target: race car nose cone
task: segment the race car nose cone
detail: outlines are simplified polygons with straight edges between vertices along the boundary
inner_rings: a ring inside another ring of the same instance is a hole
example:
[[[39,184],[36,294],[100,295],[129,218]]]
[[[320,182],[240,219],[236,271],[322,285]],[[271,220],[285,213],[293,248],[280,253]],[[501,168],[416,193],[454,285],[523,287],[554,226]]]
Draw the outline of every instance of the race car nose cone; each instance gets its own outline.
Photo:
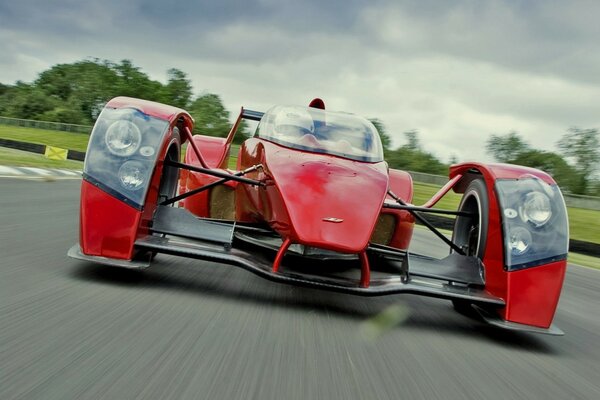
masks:
[[[325,157],[318,155],[305,155],[301,161],[294,165],[290,163],[280,165],[276,168],[272,168],[272,172],[288,212],[291,225],[292,242],[342,252],[355,253],[364,250],[367,246],[381,209],[387,190],[387,176],[385,163],[366,163],[334,157]]]

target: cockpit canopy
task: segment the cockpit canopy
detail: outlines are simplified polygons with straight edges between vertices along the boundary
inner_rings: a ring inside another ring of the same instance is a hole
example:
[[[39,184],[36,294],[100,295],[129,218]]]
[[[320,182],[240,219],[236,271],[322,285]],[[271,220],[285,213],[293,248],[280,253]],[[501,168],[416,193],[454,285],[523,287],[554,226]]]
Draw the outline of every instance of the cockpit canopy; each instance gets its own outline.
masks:
[[[383,161],[383,151],[381,142],[378,132],[372,123],[365,119],[352,114],[327,111],[315,108],[296,106],[275,106],[267,111],[262,118],[257,128],[255,136],[291,148],[306,151],[329,154],[359,161],[370,162],[378,162]]]

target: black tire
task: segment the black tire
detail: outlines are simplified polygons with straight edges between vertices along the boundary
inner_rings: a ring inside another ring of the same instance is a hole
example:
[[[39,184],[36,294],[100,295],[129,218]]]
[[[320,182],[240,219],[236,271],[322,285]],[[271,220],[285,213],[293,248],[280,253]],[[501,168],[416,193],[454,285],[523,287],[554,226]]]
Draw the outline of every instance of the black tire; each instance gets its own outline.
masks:
[[[459,206],[459,211],[464,211],[474,213],[475,217],[459,216],[456,217],[452,238],[453,242],[463,249],[466,255],[476,257],[482,260],[485,247],[488,228],[489,201],[486,186],[484,180],[480,178],[472,181],[468,186],[464,193]]]
[[[485,181],[480,178],[476,178],[470,183],[464,193],[459,206],[459,211],[465,211],[475,214],[473,217],[461,216],[456,217],[452,238],[452,241],[456,244],[464,251],[466,255],[476,257],[482,260],[484,254],[489,222],[489,200]],[[469,317],[477,317],[478,315],[472,307],[470,302],[463,300],[452,300],[454,308],[459,313]],[[479,273],[485,281],[484,270],[480,268]]]
[[[176,195],[179,177],[179,168],[173,168],[163,167],[161,178],[159,186],[159,195],[158,193],[159,202],[168,198],[170,198]],[[169,161],[179,162],[179,146],[176,144],[172,144],[167,153],[164,160],[171,160]]]
[[[171,168],[163,167],[159,185],[158,198],[158,202],[171,198],[176,195],[179,176],[179,168]],[[172,143],[164,159],[178,162],[180,152],[178,143]],[[141,260],[148,260],[153,261],[158,253],[147,251],[138,253],[135,258]]]

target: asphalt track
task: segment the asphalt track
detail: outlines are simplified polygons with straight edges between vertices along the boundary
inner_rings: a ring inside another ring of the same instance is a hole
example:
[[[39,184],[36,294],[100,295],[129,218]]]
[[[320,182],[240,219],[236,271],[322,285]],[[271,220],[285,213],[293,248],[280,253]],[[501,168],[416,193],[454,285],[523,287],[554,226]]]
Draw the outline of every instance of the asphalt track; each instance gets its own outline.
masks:
[[[68,259],[65,252],[77,239],[79,180],[47,182],[0,179],[0,399],[182,399],[600,399],[600,272],[570,265],[555,321],[567,334],[562,338],[498,330],[454,313],[449,302],[407,295],[368,299],[274,284],[244,271],[226,266],[159,255],[155,266],[142,273],[112,269]]]

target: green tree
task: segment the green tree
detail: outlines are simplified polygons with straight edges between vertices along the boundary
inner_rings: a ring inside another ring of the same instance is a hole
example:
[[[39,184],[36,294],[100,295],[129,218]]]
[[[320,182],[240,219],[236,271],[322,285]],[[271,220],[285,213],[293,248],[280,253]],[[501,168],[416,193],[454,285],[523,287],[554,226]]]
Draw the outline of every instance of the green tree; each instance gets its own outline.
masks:
[[[387,134],[387,130],[384,124],[380,119],[376,118],[369,119],[373,125],[374,125],[378,132],[381,139],[382,144],[384,152],[385,153],[386,153],[391,150],[391,139],[389,135]]]
[[[528,150],[519,154],[511,163],[539,169],[549,173],[557,182],[561,187],[573,193],[581,193],[581,177],[579,172],[571,166],[559,155],[552,152],[537,150]]]
[[[168,82],[164,88],[163,91],[165,98],[165,102],[171,105],[181,108],[186,108],[191,100],[192,94],[192,87],[190,81],[185,73],[175,68],[170,68],[167,73],[168,77]]]
[[[59,64],[52,67],[48,70],[42,72],[34,84],[47,95],[64,101],[69,99],[76,87],[78,78],[77,64]]]
[[[247,120],[242,119],[239,126],[238,127],[236,134],[233,140],[233,143],[240,144],[250,137],[252,137],[253,133],[250,129],[249,125],[247,121]]]
[[[420,144],[417,130],[412,130],[404,133],[408,143],[395,150],[389,151],[385,158],[391,168],[406,170],[410,171],[444,175],[448,173],[448,166],[441,162],[432,154],[422,150]]]
[[[92,124],[108,100],[116,96],[127,96],[161,102],[183,108],[187,107],[192,95],[191,85],[184,72],[174,68],[168,70],[168,81],[166,85],[152,79],[128,59],[116,64],[107,60],[89,59],[69,64],[58,64],[41,73],[31,85],[19,82],[14,86],[0,85],[0,114],[21,118],[42,119],[62,122]]]
[[[421,146],[420,141],[418,137],[418,131],[416,130],[411,130],[404,133],[404,134],[407,140],[407,144],[404,147],[407,149],[414,151],[419,151],[421,150]]]
[[[147,74],[141,71],[139,67],[134,66],[131,61],[125,59],[118,64],[110,65],[110,69],[116,74],[117,78],[114,86],[111,90],[110,97],[119,96],[125,96],[138,98],[148,100],[168,103],[167,99],[163,94],[163,85],[157,81],[151,80]]]
[[[487,153],[493,156],[499,162],[509,163],[516,158],[522,153],[531,149],[529,145],[516,131],[512,131],[505,135],[493,135],[486,141],[486,149]]]
[[[7,112],[10,101],[10,100],[13,96],[10,94],[16,89],[12,86],[0,84],[0,115],[3,115],[8,116]]]
[[[558,141],[558,146],[564,156],[571,159],[574,163],[574,168],[579,172],[581,181],[581,194],[587,194],[592,179],[600,164],[600,135],[597,129],[584,129],[573,127]]]
[[[71,102],[65,102],[64,104],[58,105],[56,107],[37,116],[36,119],[46,121],[58,122],[65,123],[76,124],[80,124],[84,125],[89,124],[89,121],[83,114],[76,105],[71,104]]]
[[[18,81],[13,89],[4,95],[6,101],[3,107],[5,116],[16,118],[29,119],[35,119],[45,112],[53,109],[56,105],[56,101],[48,96],[34,85],[28,84]]]
[[[92,123],[95,119],[104,105],[119,89],[119,79],[113,63],[96,59],[91,59],[68,64],[58,64],[40,74],[34,85],[49,97],[56,100],[55,107],[62,109],[69,108],[75,112],[67,113],[60,111],[46,115],[60,116],[60,119],[72,119],[64,122],[79,122]]]
[[[188,109],[195,121],[194,133],[199,134],[222,137],[226,137],[230,129],[229,112],[225,109],[219,96],[215,94],[209,93],[198,97],[191,104]]]

